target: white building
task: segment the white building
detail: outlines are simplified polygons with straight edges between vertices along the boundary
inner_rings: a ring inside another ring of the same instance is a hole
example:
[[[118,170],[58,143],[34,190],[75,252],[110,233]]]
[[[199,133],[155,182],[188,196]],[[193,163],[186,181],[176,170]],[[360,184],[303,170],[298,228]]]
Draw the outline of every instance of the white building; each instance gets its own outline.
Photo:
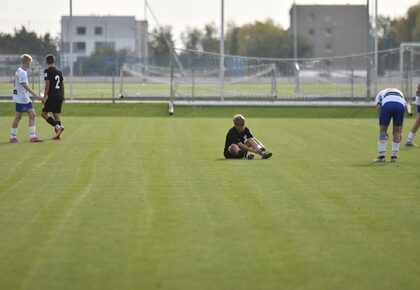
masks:
[[[67,66],[70,58],[70,40],[73,44],[73,61],[77,61],[77,57],[84,56],[89,56],[99,48],[109,47],[117,51],[124,49],[128,50],[132,55],[142,60],[146,60],[148,56],[147,48],[148,30],[148,25],[147,21],[137,21],[134,16],[72,16],[72,25],[70,25],[70,16],[62,16],[61,22],[62,56],[63,66]]]

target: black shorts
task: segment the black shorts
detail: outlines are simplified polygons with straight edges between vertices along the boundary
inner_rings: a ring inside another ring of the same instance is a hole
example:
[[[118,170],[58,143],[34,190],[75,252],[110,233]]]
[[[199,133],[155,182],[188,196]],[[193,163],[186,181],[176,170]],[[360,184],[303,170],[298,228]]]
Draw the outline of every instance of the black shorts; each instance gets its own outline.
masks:
[[[43,112],[61,113],[62,101],[63,103],[62,99],[54,98],[48,98],[44,105],[42,109]]]
[[[227,159],[241,159],[244,158],[238,155],[232,155],[227,148],[225,151],[224,149],[224,157]]]

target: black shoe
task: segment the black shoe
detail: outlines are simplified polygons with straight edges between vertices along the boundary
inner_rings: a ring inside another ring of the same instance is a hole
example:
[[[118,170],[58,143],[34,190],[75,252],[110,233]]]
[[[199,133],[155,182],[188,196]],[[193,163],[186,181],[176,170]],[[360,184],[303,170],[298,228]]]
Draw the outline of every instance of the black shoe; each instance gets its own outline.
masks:
[[[378,156],[373,162],[377,163],[381,163],[385,162],[385,156]]]
[[[264,151],[263,153],[262,151],[262,159],[267,159],[271,157],[272,155],[272,153],[268,151]]]
[[[255,159],[253,158],[256,157],[252,154],[248,154],[244,157],[249,160]]]
[[[391,162],[397,162],[397,156],[391,156]]]

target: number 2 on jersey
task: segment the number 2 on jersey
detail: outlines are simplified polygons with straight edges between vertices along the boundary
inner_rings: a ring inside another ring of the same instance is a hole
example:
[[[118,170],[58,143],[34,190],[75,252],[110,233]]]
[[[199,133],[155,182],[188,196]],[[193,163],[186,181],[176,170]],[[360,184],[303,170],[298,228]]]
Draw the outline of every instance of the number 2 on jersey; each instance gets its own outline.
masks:
[[[55,89],[56,87],[56,89],[60,89],[60,79],[59,75],[56,75],[55,77],[56,83]]]

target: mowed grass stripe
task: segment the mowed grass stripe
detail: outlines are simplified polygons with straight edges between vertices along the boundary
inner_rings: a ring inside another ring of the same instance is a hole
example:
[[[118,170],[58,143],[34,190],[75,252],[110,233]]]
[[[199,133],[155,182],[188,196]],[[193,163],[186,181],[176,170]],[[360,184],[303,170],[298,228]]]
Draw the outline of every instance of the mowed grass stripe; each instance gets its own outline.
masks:
[[[279,285],[296,289],[382,289],[398,288],[413,289],[418,285],[418,252],[414,251],[420,234],[417,228],[419,199],[416,193],[415,168],[420,160],[416,150],[401,149],[400,163],[375,165],[370,162],[376,154],[376,121],[352,119],[249,119],[248,126],[276,153],[271,160],[224,160],[222,156],[224,138],[231,119],[195,118],[90,118],[68,117],[62,141],[42,144],[2,144],[0,150],[7,150],[7,154],[1,156],[2,172],[15,172],[2,180],[0,199],[0,225],[3,236],[0,254],[8,263],[0,267],[2,288],[73,289],[277,289]],[[25,157],[38,168],[19,178],[18,172],[26,170],[26,165],[13,162],[21,156]],[[38,127],[40,137],[49,136],[52,129],[41,123]],[[39,182],[30,185],[24,180],[30,177]],[[8,130],[7,125],[1,125],[3,132]],[[9,119],[0,117],[5,124]],[[46,155],[49,161],[42,163]]]

